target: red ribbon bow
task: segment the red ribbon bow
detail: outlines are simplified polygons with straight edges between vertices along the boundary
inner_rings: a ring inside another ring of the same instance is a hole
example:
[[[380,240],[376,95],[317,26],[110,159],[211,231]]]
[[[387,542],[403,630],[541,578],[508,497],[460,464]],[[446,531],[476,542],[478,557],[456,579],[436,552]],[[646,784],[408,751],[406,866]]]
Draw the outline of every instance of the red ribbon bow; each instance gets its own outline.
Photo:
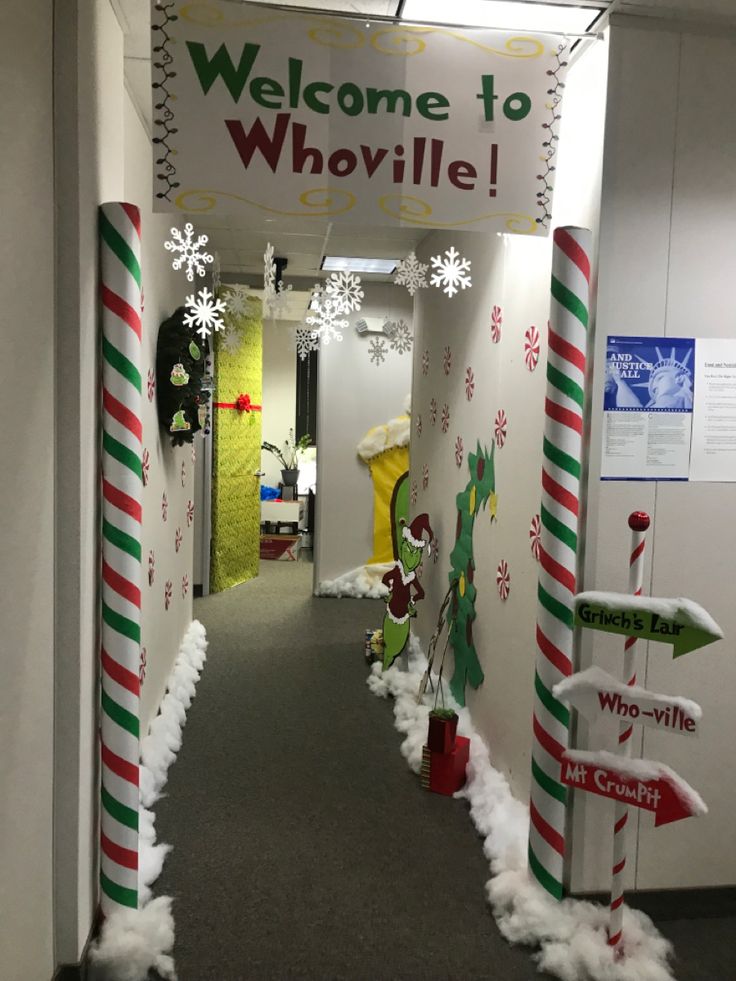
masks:
[[[250,412],[252,407],[251,399],[248,394],[240,394],[237,398],[235,405],[237,410],[240,411]]]

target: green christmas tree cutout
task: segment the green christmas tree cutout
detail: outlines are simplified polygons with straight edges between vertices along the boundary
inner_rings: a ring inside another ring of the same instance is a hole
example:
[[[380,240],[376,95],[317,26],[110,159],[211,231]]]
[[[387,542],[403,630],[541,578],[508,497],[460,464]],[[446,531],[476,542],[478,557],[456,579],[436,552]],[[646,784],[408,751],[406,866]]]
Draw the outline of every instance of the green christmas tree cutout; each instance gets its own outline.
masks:
[[[474,583],[473,533],[476,515],[491,500],[491,516],[495,517],[495,478],[493,445],[489,454],[478,442],[476,452],[468,455],[470,479],[465,489],[456,496],[457,517],[456,540],[450,558],[452,569],[449,575],[450,584],[456,583],[452,605],[449,641],[453,649],[455,667],[449,688],[459,705],[465,706],[465,687],[467,681],[475,689],[485,680],[473,640],[473,622],[476,616],[475,605],[477,593]]]

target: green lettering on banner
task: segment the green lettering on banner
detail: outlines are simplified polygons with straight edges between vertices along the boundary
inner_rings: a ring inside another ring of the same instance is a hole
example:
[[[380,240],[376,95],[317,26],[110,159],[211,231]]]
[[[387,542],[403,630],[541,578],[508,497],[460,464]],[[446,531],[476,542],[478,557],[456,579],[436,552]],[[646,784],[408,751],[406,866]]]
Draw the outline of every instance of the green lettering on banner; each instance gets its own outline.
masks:
[[[276,80],[266,77],[258,77],[253,79],[250,85],[250,94],[254,102],[266,108],[278,109],[282,108],[282,100],[285,94],[283,87]],[[272,96],[277,97],[279,101],[269,101],[267,96]]]
[[[432,112],[435,110],[447,109],[451,106],[449,101],[443,94],[436,92],[424,92],[417,96],[416,101],[416,107],[419,114],[425,118],[431,120],[445,120],[449,118],[449,112]]]
[[[330,111],[329,103],[322,102],[317,99],[315,93],[319,92],[330,93],[335,87],[331,84],[323,82],[314,82],[305,86],[303,94],[304,101],[306,106],[313,111],[322,114],[328,114]]]
[[[187,48],[204,94],[208,93],[218,76],[222,78],[235,103],[239,101],[261,46],[248,43],[243,45],[238,67],[235,67],[225,44],[221,44],[210,60],[203,43],[186,41]]]
[[[387,113],[395,114],[399,100],[403,105],[401,114],[406,117],[410,116],[411,112],[411,96],[407,91],[400,89],[393,90],[368,88],[366,91],[367,110],[369,114],[377,114],[379,110],[381,102],[385,100]]]

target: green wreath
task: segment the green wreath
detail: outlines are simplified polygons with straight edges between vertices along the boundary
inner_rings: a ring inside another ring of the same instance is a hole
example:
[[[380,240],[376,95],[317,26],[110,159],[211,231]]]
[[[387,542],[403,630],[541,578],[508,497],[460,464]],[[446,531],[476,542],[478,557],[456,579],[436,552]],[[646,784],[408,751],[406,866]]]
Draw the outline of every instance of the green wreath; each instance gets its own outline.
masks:
[[[158,417],[160,425],[170,433],[172,445],[177,446],[192,442],[195,433],[207,425],[208,390],[203,387],[205,372],[205,362],[208,351],[207,341],[199,339],[184,322],[185,308],[180,306],[171,316],[160,325],[157,341],[156,362],[156,382]]]

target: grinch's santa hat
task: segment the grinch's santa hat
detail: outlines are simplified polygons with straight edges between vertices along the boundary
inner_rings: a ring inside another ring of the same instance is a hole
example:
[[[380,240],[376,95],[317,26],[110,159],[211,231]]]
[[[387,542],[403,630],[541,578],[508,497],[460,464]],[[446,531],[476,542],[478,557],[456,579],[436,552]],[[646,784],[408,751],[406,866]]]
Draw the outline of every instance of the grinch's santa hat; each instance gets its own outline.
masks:
[[[414,548],[423,548],[427,545],[430,546],[428,552],[431,552],[431,543],[434,539],[434,535],[429,522],[429,516],[425,513],[416,516],[410,524],[407,526],[402,518],[401,523],[403,524],[402,533],[402,537],[408,541]],[[425,534],[428,536],[426,541],[421,537]]]

